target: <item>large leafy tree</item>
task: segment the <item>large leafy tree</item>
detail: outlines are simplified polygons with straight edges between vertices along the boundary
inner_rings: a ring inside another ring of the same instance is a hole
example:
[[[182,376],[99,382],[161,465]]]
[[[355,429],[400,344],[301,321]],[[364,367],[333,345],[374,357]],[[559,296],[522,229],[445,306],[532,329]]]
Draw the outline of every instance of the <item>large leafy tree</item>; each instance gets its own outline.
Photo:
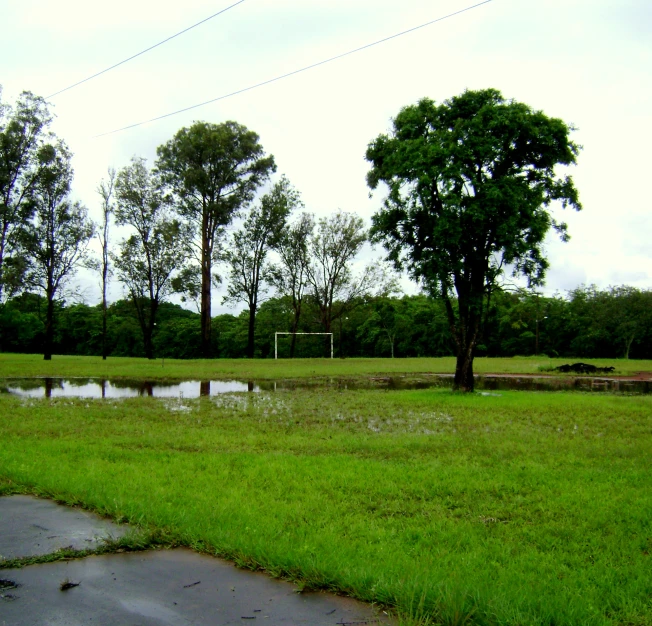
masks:
[[[233,121],[217,124],[196,121],[191,127],[182,129],[168,142],[157,149],[157,168],[166,184],[170,185],[175,197],[179,213],[192,224],[195,232],[194,256],[200,268],[201,284],[200,308],[201,316],[202,355],[209,358],[211,349],[211,290],[214,280],[211,269],[219,254],[219,243],[225,229],[231,222],[239,210],[252,200],[256,190],[276,170],[272,155],[266,156],[256,133]]]
[[[134,158],[131,164],[118,173],[115,184],[115,196],[116,200],[115,217],[117,224],[131,227],[133,233],[119,244],[120,252],[113,258],[118,276],[129,292],[143,336],[145,356],[150,359],[154,358],[153,337],[159,306],[173,290],[173,280],[176,274],[184,269],[187,261],[190,235],[189,227],[173,217],[166,203],[158,178],[149,171],[144,159]]]
[[[457,347],[455,389],[473,391],[473,359],[489,297],[505,267],[509,265],[515,275],[524,275],[531,286],[542,284],[548,264],[543,249],[544,238],[551,227],[555,228],[564,240],[568,238],[565,224],[556,221],[550,212],[552,202],[581,209],[577,191],[570,177],[556,175],[555,166],[574,164],[580,148],[568,138],[573,127],[519,102],[506,100],[496,89],[465,92],[438,105],[429,98],[402,109],[393,122],[393,133],[381,135],[369,144],[366,156],[373,166],[366,177],[371,190],[383,182],[390,189],[383,206],[373,217],[372,236],[385,245],[396,267],[405,268],[433,294],[443,299]]]
[[[26,267],[20,255],[15,254],[18,236],[23,226],[33,215],[34,205],[31,201],[40,171],[46,160],[38,157],[39,152],[51,138],[46,131],[52,119],[45,101],[29,92],[23,92],[13,106],[2,103],[0,89],[0,301],[8,286],[10,291],[19,282]]]
[[[47,300],[44,334],[44,360],[51,360],[53,347],[55,300],[81,263],[85,262],[89,257],[88,244],[94,232],[93,223],[88,217],[86,208],[79,203],[71,201],[69,197],[73,174],[71,163],[71,154],[63,142],[44,146],[39,152],[39,175],[35,185],[32,200],[34,209],[33,218],[25,224],[20,237],[22,252],[27,260],[26,283],[42,292]]]
[[[299,194],[284,176],[268,193],[263,195],[260,202],[253,206],[242,224],[242,228],[233,235],[232,244],[224,256],[229,268],[229,279],[225,301],[230,302],[246,301],[249,311],[247,357],[252,359],[254,355],[255,325],[256,314],[260,298],[264,296],[266,288],[272,281],[271,265],[268,260],[269,250],[278,244],[285,230],[290,213],[301,205]]]

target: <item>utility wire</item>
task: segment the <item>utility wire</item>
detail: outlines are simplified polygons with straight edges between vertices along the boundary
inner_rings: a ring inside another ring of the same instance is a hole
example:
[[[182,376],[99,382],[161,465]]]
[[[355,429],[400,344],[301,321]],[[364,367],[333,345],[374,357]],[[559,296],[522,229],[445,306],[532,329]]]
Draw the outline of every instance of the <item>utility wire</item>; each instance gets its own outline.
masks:
[[[289,77],[361,51],[399,37],[412,32],[471,10],[488,3],[493,0],[484,0],[484,1],[411,28],[357,48],[273,78],[212,99],[153,118],[94,136],[96,138],[120,132],[169,117],[225,99]]]
[[[246,0],[239,0],[239,1],[187,28],[149,47],[144,50],[109,67],[80,81],[69,86],[46,97],[47,100],[99,76],[148,52],[154,49],[208,21],[214,18],[245,1]]]

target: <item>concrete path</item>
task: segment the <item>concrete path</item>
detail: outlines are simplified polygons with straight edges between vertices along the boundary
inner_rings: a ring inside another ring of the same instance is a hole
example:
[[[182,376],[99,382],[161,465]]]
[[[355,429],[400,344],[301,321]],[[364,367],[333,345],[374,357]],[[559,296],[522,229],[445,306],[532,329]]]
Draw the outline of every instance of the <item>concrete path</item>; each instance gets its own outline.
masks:
[[[114,524],[82,510],[61,506],[53,502],[28,496],[17,495],[9,497],[0,498],[0,559],[45,555],[67,547],[71,547],[79,550],[96,548],[104,538],[112,537],[116,538],[126,534],[128,527]]]
[[[70,561],[33,565],[20,569],[0,569],[0,624],[4,626],[25,624],[54,626],[101,625],[168,626],[248,624],[283,625],[392,624],[389,619],[369,606],[350,599],[323,593],[296,593],[294,586],[259,573],[240,570],[230,563],[183,549],[92,556]],[[99,537],[123,535],[127,528],[112,524],[85,512],[60,506],[50,502],[23,496],[0,497],[0,553],[5,558],[43,554],[71,545],[82,548],[97,545]],[[62,591],[64,583],[78,584]]]

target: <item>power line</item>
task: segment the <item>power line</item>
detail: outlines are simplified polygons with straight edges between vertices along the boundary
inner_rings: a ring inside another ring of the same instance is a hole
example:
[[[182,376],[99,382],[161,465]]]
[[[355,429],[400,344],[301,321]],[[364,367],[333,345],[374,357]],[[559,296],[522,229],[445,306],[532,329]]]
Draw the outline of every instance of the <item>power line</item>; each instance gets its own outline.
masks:
[[[484,1],[411,28],[357,48],[273,78],[238,90],[182,109],[124,127],[96,135],[96,138],[120,132],[139,126],[179,114],[221,100],[246,92],[300,73],[361,51],[407,34],[436,23],[469,11],[492,1],[493,0],[484,0]]]
[[[239,0],[239,1],[187,28],[149,47],[142,51],[119,62],[97,73],[56,92],[46,97],[46,99],[49,99],[99,76],[148,52],[210,20],[214,18],[245,1],[246,0]]]

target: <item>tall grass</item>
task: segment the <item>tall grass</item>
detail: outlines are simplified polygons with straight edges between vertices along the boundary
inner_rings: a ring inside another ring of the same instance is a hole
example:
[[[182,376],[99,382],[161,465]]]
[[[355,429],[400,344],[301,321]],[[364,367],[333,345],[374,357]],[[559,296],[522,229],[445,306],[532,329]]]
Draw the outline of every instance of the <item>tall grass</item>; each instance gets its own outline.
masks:
[[[640,625],[652,623],[652,472],[652,397],[597,396],[567,393],[505,393],[501,396],[460,396],[444,390],[328,392],[316,389],[272,394],[234,394],[199,400],[160,400],[145,398],[122,401],[37,400],[0,396],[0,477],[24,488],[82,504],[117,519],[156,528],[185,544],[299,581],[307,588],[333,589],[391,606],[415,623],[503,625]]]

